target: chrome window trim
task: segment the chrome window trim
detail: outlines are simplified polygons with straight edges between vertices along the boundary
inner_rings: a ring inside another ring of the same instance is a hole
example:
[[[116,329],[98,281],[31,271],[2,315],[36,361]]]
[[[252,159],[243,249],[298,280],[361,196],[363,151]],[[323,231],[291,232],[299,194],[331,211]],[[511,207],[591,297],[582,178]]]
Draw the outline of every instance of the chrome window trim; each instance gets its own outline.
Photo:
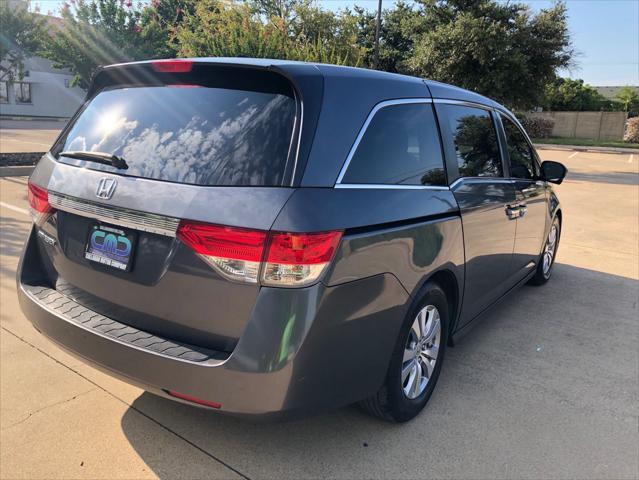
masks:
[[[297,118],[295,119],[295,123],[293,129],[291,141],[291,147],[295,140],[297,144],[295,148],[295,155],[291,177],[289,182],[289,186],[294,186],[295,182],[295,175],[297,171],[297,167],[299,162],[299,156],[302,138],[302,134],[304,114],[304,105],[302,100],[299,96],[296,90],[294,90],[296,98],[300,107],[299,116],[299,127],[297,131],[297,138],[296,140],[295,135],[297,124]],[[289,154],[290,157],[290,151]],[[286,166],[285,169],[286,172]]]
[[[437,98],[433,99],[433,103],[438,104],[449,104],[454,105],[465,106],[474,108],[478,108],[489,111],[493,111],[496,109],[492,106],[470,101],[466,101],[451,99],[445,99]]]
[[[447,186],[423,185],[412,185],[390,184],[336,184],[333,188],[340,189],[379,189],[394,190],[398,189],[411,190],[431,190],[446,191],[451,189]]]
[[[533,143],[525,130],[517,118],[511,113],[501,109],[496,109],[496,113],[506,117],[514,123],[514,124],[524,136],[528,143],[530,147],[534,149]]]
[[[432,104],[433,100],[430,98],[408,98],[404,99],[396,99],[383,101],[375,105],[368,115],[353,144],[341,169],[334,187],[341,185],[351,185],[342,183],[343,178],[358,147],[370,123],[378,111],[389,106],[409,104]],[[388,185],[392,187],[396,187],[396,185]]]
[[[375,105],[367,117],[354,142],[341,169],[335,184],[333,188],[364,189],[413,189],[450,190],[457,182],[460,178],[456,179],[450,186],[420,185],[378,184],[352,184],[342,183],[351,161],[358,147],[372,120],[378,111],[389,106],[408,104],[448,104],[465,106],[475,108],[479,108],[491,112],[495,112],[495,107],[475,102],[451,99],[435,98],[407,98],[405,99],[396,99],[383,101]],[[503,179],[505,177],[487,177],[491,179],[499,178]]]
[[[50,205],[58,210],[101,221],[126,228],[173,237],[175,238],[180,219],[125,208],[102,204],[66,195],[57,192],[49,191],[48,197]]]
[[[533,160],[535,163],[540,173],[541,171],[541,160],[538,155],[533,143],[529,136],[517,118],[510,112],[505,110],[499,109],[495,109],[496,114],[504,116],[512,122],[518,130],[522,133],[530,148],[533,153]],[[502,127],[506,144],[508,143],[505,130],[505,127],[502,121]],[[508,158],[509,168],[509,174],[510,172],[510,157]],[[520,180],[532,180],[530,179],[517,179]],[[509,178],[518,178],[512,176]]]
[[[491,183],[514,183],[513,179],[501,176],[495,177],[483,176],[485,177],[459,177],[451,183],[449,188],[452,190],[459,184],[464,182],[475,183],[484,183],[482,182]]]

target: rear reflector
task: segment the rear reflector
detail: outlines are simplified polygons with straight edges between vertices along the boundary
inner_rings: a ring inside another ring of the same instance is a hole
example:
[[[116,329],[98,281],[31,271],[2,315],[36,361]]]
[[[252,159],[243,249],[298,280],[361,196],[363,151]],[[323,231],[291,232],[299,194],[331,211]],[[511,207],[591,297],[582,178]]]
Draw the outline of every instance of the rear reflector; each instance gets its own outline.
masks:
[[[252,230],[186,221],[181,221],[177,231],[177,237],[185,244],[194,250],[198,255],[223,276],[231,280],[249,283],[257,283],[261,268],[262,272],[261,282],[265,285],[276,286],[305,286],[317,281],[332,259],[341,239],[342,231],[307,233],[266,232],[259,230]]]
[[[171,59],[169,60],[156,60],[151,62],[154,70],[158,72],[165,73],[182,73],[191,72],[193,63],[191,60],[175,59]]]
[[[49,204],[48,197],[48,190],[33,183],[29,179],[28,184],[28,195],[29,209],[33,219],[36,224],[39,225],[43,224],[46,220],[54,211],[53,207]]]
[[[191,396],[191,395],[182,394],[174,391],[167,391],[168,394],[172,396],[189,402],[198,404],[206,406],[213,408],[220,409],[222,404],[206,400]]]

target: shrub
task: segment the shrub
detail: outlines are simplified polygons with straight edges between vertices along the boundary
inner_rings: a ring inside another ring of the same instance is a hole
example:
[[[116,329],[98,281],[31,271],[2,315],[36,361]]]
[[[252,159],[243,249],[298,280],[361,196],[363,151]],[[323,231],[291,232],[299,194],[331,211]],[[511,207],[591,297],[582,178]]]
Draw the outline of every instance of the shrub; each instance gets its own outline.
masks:
[[[551,137],[554,126],[554,120],[550,118],[534,117],[523,117],[521,120],[524,127],[531,138],[546,138]]]
[[[634,143],[639,143],[639,117],[629,118],[626,122],[625,127],[625,131],[623,139],[625,142]]]

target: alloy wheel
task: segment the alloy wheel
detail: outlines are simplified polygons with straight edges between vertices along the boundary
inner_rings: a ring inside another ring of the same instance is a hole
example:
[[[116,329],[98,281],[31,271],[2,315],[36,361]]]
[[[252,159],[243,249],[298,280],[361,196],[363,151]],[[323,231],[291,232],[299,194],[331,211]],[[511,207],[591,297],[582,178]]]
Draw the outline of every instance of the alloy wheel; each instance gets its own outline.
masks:
[[[554,222],[549,233],[546,244],[544,250],[543,257],[542,262],[543,260],[543,273],[544,277],[548,278],[550,274],[551,267],[552,267],[556,250],[558,237],[558,227],[556,222]]]
[[[403,391],[407,398],[414,399],[420,396],[424,391],[434,371],[438,356],[441,338],[441,321],[438,309],[432,305],[427,305],[419,311],[413,323],[407,339],[403,356],[401,377]]]

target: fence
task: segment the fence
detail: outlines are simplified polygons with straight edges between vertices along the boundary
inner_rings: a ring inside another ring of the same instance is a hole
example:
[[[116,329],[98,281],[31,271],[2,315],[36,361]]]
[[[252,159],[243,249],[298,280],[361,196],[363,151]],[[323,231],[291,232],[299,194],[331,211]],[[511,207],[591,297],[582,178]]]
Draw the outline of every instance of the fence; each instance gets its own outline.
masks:
[[[563,111],[561,112],[541,112],[528,114],[528,116],[535,118],[548,118],[554,120],[554,124],[552,136],[557,137],[578,138],[582,138],[602,140],[622,140],[627,116],[627,112],[589,112],[585,111],[581,112]]]

